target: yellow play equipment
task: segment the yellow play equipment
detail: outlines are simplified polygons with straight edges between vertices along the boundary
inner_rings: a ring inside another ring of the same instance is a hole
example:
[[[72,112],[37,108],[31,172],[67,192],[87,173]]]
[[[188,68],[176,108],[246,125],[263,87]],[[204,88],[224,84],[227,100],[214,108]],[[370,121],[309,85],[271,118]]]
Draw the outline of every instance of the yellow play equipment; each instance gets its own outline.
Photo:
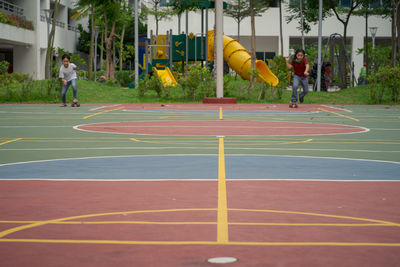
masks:
[[[223,35],[223,54],[224,60],[228,63],[229,67],[236,71],[242,78],[248,80],[250,79],[251,61],[251,56],[250,52],[243,47],[238,41],[227,36]],[[271,71],[263,60],[256,60],[256,69],[259,73],[257,81],[261,82],[265,82],[273,86],[278,86],[279,80]],[[213,62],[214,52],[214,30],[208,32],[208,60]]]
[[[178,85],[177,81],[168,67],[166,67],[163,69],[158,69],[155,67],[152,68],[152,69],[155,74],[161,79],[163,85],[165,86],[174,87]]]

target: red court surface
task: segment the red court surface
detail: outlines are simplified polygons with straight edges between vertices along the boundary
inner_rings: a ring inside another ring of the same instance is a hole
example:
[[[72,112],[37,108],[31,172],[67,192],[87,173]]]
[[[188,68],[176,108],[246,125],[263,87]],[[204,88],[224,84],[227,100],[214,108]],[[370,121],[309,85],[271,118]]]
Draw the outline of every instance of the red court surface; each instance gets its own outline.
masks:
[[[400,199],[398,182],[349,182],[345,183],[313,181],[227,181],[228,230],[229,238],[228,242],[218,242],[217,237],[217,181],[132,181],[128,182],[40,181],[2,181],[0,190],[2,217],[9,220],[8,224],[1,223],[0,254],[0,266],[215,266],[206,261],[212,257],[236,257],[238,261],[226,266],[398,266],[400,262],[399,249],[400,225],[394,222],[399,218],[400,212],[397,208]]]
[[[298,108],[290,109],[288,108],[288,104],[241,104],[243,103],[235,104],[213,104],[191,103],[127,103],[125,104],[108,105],[99,108],[96,110],[112,110],[116,109],[133,110],[204,110],[219,110],[221,107],[224,110],[251,111],[288,111],[295,112],[299,111],[306,112],[319,112],[324,110],[334,112],[349,112],[348,110],[324,105],[316,104],[310,104],[304,105],[300,104]]]
[[[310,123],[279,121],[231,121],[215,120],[213,121],[147,121],[123,122],[101,123],[81,125],[75,127],[75,129],[86,131],[109,133],[136,134],[151,135],[165,135],[188,136],[285,136],[342,134],[359,133],[369,131],[362,127],[332,124]]]

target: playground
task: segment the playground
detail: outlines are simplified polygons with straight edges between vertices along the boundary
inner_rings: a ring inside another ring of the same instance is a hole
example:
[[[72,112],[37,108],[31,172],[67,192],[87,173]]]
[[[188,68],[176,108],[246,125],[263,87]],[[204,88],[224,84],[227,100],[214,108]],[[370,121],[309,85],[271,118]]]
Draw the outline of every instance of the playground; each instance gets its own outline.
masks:
[[[56,105],[0,105],[0,196],[0,244],[1,266],[215,266],[214,261],[227,261],[226,266],[395,266],[399,263],[400,229],[399,189],[400,169],[399,109],[395,106],[347,106],[301,105],[295,111],[284,104],[215,104],[138,103],[134,104],[87,104],[77,108],[60,108]]]

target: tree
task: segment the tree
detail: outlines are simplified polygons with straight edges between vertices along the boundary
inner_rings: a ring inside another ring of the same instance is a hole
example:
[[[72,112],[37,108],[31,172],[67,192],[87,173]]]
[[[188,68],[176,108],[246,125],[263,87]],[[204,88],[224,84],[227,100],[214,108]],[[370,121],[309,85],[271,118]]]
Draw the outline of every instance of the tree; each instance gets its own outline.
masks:
[[[342,89],[347,87],[346,75],[346,71],[347,61],[345,54],[346,54],[347,40],[347,27],[351,16],[356,9],[362,5],[363,0],[350,0],[349,7],[345,7],[338,5],[336,0],[327,0],[330,10],[332,10],[338,21],[343,24],[343,31],[344,47],[341,47],[341,51],[340,53],[342,56],[340,58],[342,69],[344,70],[340,78],[340,86]]]
[[[242,20],[250,16],[250,4],[248,0],[234,0],[229,3],[224,13],[229,17],[233,18],[236,21],[237,25],[237,32],[238,40],[240,43],[240,24]]]
[[[255,40],[256,36],[255,31],[255,16],[259,16],[267,10],[269,6],[267,4],[268,2],[264,0],[250,0],[250,5],[249,5],[251,21],[251,33],[252,31],[251,38],[251,66],[250,83],[250,87],[252,87],[252,82],[254,82],[255,77],[254,72],[256,69],[256,49],[255,45],[256,41]]]
[[[125,31],[126,29],[126,25],[129,25],[129,23],[134,17],[132,16],[132,12],[133,13],[131,8],[127,6],[125,2],[123,2],[120,15],[120,21],[122,25],[121,35],[119,45],[119,70],[122,70],[123,65],[123,61],[124,57],[123,56]]]
[[[47,78],[51,78],[51,73],[50,68],[52,61],[52,55],[54,47],[54,43],[56,27],[56,22],[59,8],[60,0],[56,0],[54,4],[54,8],[53,17],[48,19],[47,23],[50,23],[50,19],[52,19],[52,26],[51,31],[48,37],[47,49],[46,53],[45,72],[45,77]]]
[[[104,32],[105,40],[104,40],[106,48],[105,47],[106,55],[106,79],[115,79],[115,63],[114,58],[112,52],[113,44],[113,40],[116,38],[120,39],[120,36],[116,32],[116,25],[120,16],[121,9],[123,0],[103,0],[98,7],[103,13],[104,25]]]
[[[398,62],[400,65],[400,0],[391,0],[391,4],[393,12],[392,19],[392,64],[394,68],[396,65],[396,51],[399,55]]]
[[[319,20],[318,16],[319,0],[307,0],[306,5],[302,5],[302,10],[300,13],[300,0],[295,1],[290,1],[287,10],[289,14],[286,18],[286,23],[290,23],[293,21],[298,21],[299,25],[298,25],[297,29],[302,30],[307,34],[311,29],[311,24],[316,24]],[[331,15],[329,11],[329,7],[324,0],[322,20]]]
[[[92,78],[93,63],[94,53],[94,41],[95,29],[96,25],[95,23],[96,11],[96,7],[99,2],[99,0],[79,0],[76,4],[76,14],[72,16],[72,18],[83,17],[88,15],[88,14],[90,10],[90,24],[91,28],[90,33],[89,57],[88,68],[88,79],[91,80]]]
[[[143,6],[144,10],[145,13],[154,16],[156,23],[156,31],[155,35],[158,36],[158,34],[159,22],[167,18],[171,15],[171,12],[168,10],[161,10],[160,7],[161,0],[150,0],[149,3],[149,5],[150,3],[152,8],[148,8],[145,6]]]
[[[184,12],[197,9],[198,8],[196,0],[173,0],[169,3],[168,7],[169,6],[172,8],[171,12],[172,10],[171,14],[174,15],[176,14],[178,17],[178,34],[182,33],[181,32],[181,17]]]

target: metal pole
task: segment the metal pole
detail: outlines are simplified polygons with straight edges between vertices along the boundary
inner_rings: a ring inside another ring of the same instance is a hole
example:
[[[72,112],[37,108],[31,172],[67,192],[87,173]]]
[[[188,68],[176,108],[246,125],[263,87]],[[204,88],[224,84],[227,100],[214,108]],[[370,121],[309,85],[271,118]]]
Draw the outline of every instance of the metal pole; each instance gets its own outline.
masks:
[[[139,63],[138,65],[139,59],[139,32],[138,11],[138,1],[140,0],[135,0],[135,38],[134,36],[135,42],[135,57],[134,61],[135,77],[135,88],[138,88],[139,82]]]
[[[301,33],[302,47],[303,51],[305,49],[304,36],[304,19],[303,15],[302,0],[300,0],[300,7],[301,23]]]
[[[153,33],[151,29],[150,34],[150,53],[148,63],[149,61],[151,65],[152,64],[153,54]]]
[[[214,37],[216,44],[216,61],[215,59],[216,65],[216,80],[217,94],[217,98],[223,98],[223,0],[215,0],[215,15],[216,31]]]
[[[173,64],[173,40],[172,29],[170,29],[169,36],[169,54],[170,68],[172,72]]]
[[[319,13],[318,32],[318,56],[317,75],[317,91],[319,92],[321,89],[321,66],[322,60],[321,56],[322,42],[322,4],[323,6],[322,0],[319,0]]]
[[[185,25],[186,29],[186,45],[185,52],[186,60],[185,58],[186,63],[184,64],[186,64],[185,69],[185,76],[189,75],[188,74],[188,53],[189,47],[188,40],[189,42],[188,37],[188,19],[189,21],[188,14],[188,10],[186,10],[186,27]]]
[[[203,68],[204,58],[204,8],[201,8],[201,56],[200,54],[201,58],[201,65]]]
[[[206,66],[208,69],[208,6],[206,9],[206,24],[205,28],[206,32],[205,47],[205,56]]]
[[[149,54],[148,50],[149,46],[147,38],[145,41],[145,58],[144,62],[145,72],[146,79],[148,76],[148,72],[149,74],[148,67],[148,60]]]

